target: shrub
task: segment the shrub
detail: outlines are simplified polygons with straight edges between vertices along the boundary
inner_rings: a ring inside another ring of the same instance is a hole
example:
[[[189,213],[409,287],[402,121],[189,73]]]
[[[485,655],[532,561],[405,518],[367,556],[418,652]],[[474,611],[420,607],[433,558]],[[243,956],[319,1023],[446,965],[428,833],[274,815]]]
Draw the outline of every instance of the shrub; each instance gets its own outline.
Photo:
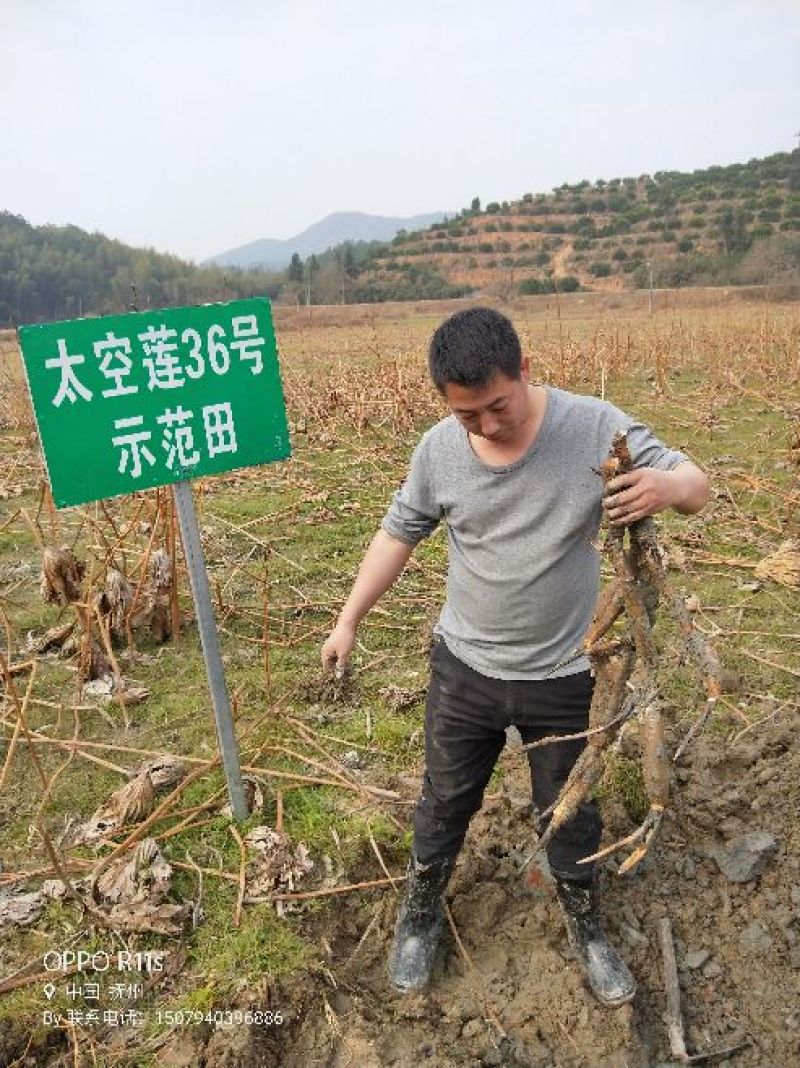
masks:
[[[548,279],[528,278],[521,281],[518,287],[518,292],[523,295],[537,295],[553,293],[557,291],[561,293],[573,292],[581,289],[579,279],[571,274],[557,279],[546,278]]]
[[[552,284],[547,280],[541,280],[534,278],[528,278],[519,283],[518,292],[522,295],[538,295],[552,292]]]
[[[589,264],[589,272],[595,277],[606,277],[610,276],[612,272],[612,268],[610,263],[606,261],[596,261]]]
[[[636,203],[629,206],[620,218],[632,225],[640,221],[650,218],[651,210],[644,202],[640,204]]]
[[[613,193],[608,196],[607,209],[612,212],[624,212],[630,205],[630,200],[628,196],[625,196],[618,193]]]

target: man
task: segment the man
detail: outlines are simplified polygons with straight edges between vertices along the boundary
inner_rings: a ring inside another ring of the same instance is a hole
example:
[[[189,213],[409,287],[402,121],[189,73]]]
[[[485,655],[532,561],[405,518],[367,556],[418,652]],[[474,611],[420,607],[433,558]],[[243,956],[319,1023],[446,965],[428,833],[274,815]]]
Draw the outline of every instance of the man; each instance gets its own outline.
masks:
[[[451,316],[434,332],[429,351],[429,374],[452,412],[423,435],[412,455],[409,474],[367,550],[351,592],[321,652],[324,666],[344,668],[361,620],[401,573],[416,544],[444,520],[448,529],[449,560],[446,601],[435,628],[425,723],[426,764],[422,792],[413,815],[414,834],[405,898],[398,915],[389,963],[390,980],[401,991],[418,990],[427,983],[443,920],[442,894],[511,724],[517,726],[524,741],[586,730],[593,686],[587,658],[578,652],[595,608],[601,566],[595,545],[604,506],[612,524],[626,524],[672,507],[685,514],[699,511],[708,500],[708,477],[685,456],[664,446],[647,428],[605,401],[530,382],[530,369],[510,320],[492,309],[478,307]],[[588,800],[548,844],[548,859],[571,944],[592,991],[602,1004],[619,1005],[635,996],[634,979],[599,927],[597,872],[577,862],[598,850],[602,824],[596,804]],[[585,742],[578,739],[528,750],[535,807],[544,812],[558,794]],[[616,430],[625,430],[635,470],[612,481],[605,500],[597,470],[606,458]]]

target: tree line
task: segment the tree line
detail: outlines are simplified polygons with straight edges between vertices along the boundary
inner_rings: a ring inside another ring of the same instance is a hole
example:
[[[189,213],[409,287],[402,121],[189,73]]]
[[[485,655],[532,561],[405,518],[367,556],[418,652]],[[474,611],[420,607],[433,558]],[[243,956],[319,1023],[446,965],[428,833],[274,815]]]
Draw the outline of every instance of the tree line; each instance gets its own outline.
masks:
[[[198,265],[150,248],[135,248],[98,233],[89,233],[76,226],[32,225],[21,216],[0,211],[0,326],[73,318],[83,316],[238,299],[258,295],[289,303],[345,303],[452,296],[455,289],[432,268],[401,280],[362,278],[386,245],[380,242],[348,242],[305,260],[295,253],[286,271]]]
[[[282,276],[268,272],[214,267],[201,267],[151,249],[135,248],[97,233],[91,234],[75,226],[33,226],[22,217],[8,212],[0,212],[0,323],[8,325],[71,318],[88,314],[107,314],[148,308],[228,300],[256,295],[277,296],[282,286]]]

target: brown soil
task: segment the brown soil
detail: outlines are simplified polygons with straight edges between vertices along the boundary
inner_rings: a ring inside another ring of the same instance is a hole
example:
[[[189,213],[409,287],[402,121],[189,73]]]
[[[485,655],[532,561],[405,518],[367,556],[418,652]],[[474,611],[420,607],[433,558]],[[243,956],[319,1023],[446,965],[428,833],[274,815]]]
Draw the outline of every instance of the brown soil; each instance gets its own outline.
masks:
[[[679,763],[675,806],[653,853],[636,875],[620,879],[610,870],[603,871],[606,928],[636,974],[640,989],[633,1004],[617,1010],[602,1009],[587,992],[565,941],[549,882],[535,866],[519,874],[531,841],[527,780],[519,759],[509,754],[513,769],[476,819],[447,893],[455,924],[473,965],[467,964],[449,932],[445,936],[429,991],[405,998],[392,992],[384,972],[397,898],[390,893],[376,900],[362,897],[332,911],[321,931],[332,949],[327,969],[301,977],[273,992],[272,1003],[288,1017],[282,1028],[216,1032],[206,1046],[178,1043],[163,1051],[160,1063],[253,1068],[407,1068],[421,1064],[437,1068],[501,1065],[513,1068],[650,1068],[672,1064],[663,1019],[665,1004],[657,920],[669,916],[675,938],[689,1053],[703,1053],[745,1042],[741,1049],[717,1063],[735,1068],[776,1068],[800,1063],[800,831],[800,744],[798,718],[784,713],[768,726],[753,729],[732,747],[711,733],[699,739]],[[779,840],[779,852],[761,877],[747,884],[728,883],[708,853],[713,846],[750,829],[769,829]],[[608,834],[622,834],[632,826],[623,807],[610,804],[605,811]],[[697,964],[702,949],[710,955]]]

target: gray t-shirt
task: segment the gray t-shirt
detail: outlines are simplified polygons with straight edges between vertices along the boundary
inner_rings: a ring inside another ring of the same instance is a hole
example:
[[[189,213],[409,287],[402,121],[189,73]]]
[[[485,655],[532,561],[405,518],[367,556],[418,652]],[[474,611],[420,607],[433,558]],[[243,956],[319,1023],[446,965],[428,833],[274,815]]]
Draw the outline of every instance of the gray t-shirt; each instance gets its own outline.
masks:
[[[608,402],[547,386],[548,399],[543,421],[533,444],[516,463],[489,467],[472,450],[467,431],[451,414],[424,433],[413,453],[407,480],[396,493],[381,526],[392,536],[413,545],[432,533],[441,519],[447,524],[449,551],[446,600],[435,629],[455,656],[484,675],[502,679],[532,679],[576,673],[589,667],[586,656],[570,659],[581,644],[592,617],[599,587],[600,559],[595,544],[602,518],[602,481],[596,472],[608,456],[614,432],[624,429],[635,466],[671,470],[689,458],[668,448],[644,426]]]

